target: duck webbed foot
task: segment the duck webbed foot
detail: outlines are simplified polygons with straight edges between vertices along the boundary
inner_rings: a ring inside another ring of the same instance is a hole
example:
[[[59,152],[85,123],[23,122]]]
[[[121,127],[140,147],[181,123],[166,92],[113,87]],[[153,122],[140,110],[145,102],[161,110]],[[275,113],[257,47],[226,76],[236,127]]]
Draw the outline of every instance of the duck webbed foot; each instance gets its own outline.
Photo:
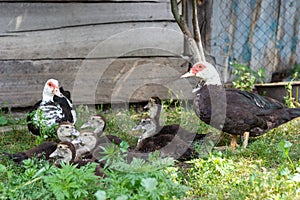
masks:
[[[217,139],[216,137],[215,140],[217,140],[217,144],[218,143],[224,138],[225,134],[223,131],[221,131]],[[214,147],[215,150],[221,151],[225,151],[227,148],[228,150],[228,146],[217,146],[219,147]]]
[[[237,141],[237,135],[232,135],[232,137],[230,145],[231,149],[234,149],[238,146]]]
[[[243,148],[246,148],[248,144],[249,137],[250,133],[248,132],[244,132],[244,134],[243,138],[244,136],[243,140],[244,138],[243,144]]]

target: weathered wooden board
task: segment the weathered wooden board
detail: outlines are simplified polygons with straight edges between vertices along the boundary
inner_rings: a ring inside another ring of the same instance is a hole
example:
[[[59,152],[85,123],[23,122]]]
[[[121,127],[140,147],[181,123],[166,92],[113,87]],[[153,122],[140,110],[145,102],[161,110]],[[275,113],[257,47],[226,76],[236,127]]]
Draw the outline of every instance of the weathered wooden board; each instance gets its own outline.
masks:
[[[77,27],[55,30],[21,33],[15,34],[10,37],[0,37],[0,49],[1,59],[45,59],[50,58],[54,59],[61,58],[84,58],[91,57],[91,53],[96,57],[118,57],[126,54],[128,56],[154,56],[178,54],[182,54],[183,44],[183,38],[176,24],[167,22],[165,23],[138,23],[114,24],[93,26]],[[170,51],[162,54],[158,49]],[[154,47],[157,51],[151,51]],[[134,51],[133,54],[129,52]]]
[[[152,23],[128,23],[115,25],[115,24],[100,25],[94,26],[76,27],[54,30],[35,32],[19,33],[11,35],[11,37],[0,37],[0,51],[1,59],[21,59],[74,58],[101,57],[101,58],[110,57],[118,57],[122,55],[133,56],[156,56],[178,54],[182,54],[183,44],[183,38],[176,24],[167,22],[163,23]],[[170,51],[171,53],[159,51],[150,51],[153,48]]]
[[[169,2],[169,0],[0,0],[0,2],[30,2],[28,3],[35,2],[46,2],[51,3],[55,2],[64,3],[84,2],[86,3],[93,2],[113,2],[117,3],[132,2],[165,2]]]
[[[171,90],[177,95],[183,99],[193,99],[191,91],[194,83],[190,84],[187,80],[178,78],[186,71],[186,61],[180,58],[162,57],[156,57],[154,58],[130,58],[108,59],[70,60],[44,60],[34,61],[30,60],[24,61],[0,61],[0,95],[0,106],[19,107],[31,106],[41,98],[41,94],[45,81],[50,78],[55,78],[59,80],[64,88],[71,91],[73,100],[75,104],[122,103],[145,101],[151,96],[156,95],[165,98],[169,97],[169,90]]]
[[[160,2],[156,3],[150,2],[135,2],[119,3],[100,2],[96,3],[0,3],[0,33],[4,34],[8,33],[30,31],[39,31],[55,29],[60,29],[69,27],[80,26],[107,24],[133,22],[158,21],[174,21],[170,7],[169,2]]]

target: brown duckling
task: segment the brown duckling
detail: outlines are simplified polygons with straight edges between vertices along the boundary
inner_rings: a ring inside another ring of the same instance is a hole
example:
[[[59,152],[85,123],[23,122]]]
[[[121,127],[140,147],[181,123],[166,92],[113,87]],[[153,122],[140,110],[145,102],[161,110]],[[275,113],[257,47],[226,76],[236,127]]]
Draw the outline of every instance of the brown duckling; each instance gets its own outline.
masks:
[[[160,98],[156,96],[153,96],[152,98],[151,96],[146,106],[144,106],[145,111],[146,110],[149,110],[149,114],[150,118],[154,119],[159,125],[160,119],[160,117],[163,110],[162,102]]]
[[[43,158],[48,159],[49,159],[49,155],[53,152],[55,151],[57,144],[56,142],[44,142],[38,146],[23,152],[19,152],[14,154],[4,153],[6,155],[11,159],[20,164],[21,164],[23,160],[34,157],[39,158],[45,157]],[[79,136],[79,132],[75,129],[75,127],[72,123],[68,122],[61,122],[58,127],[57,130],[57,134],[58,138],[62,141],[66,141],[71,142],[75,137]]]
[[[97,134],[97,135],[99,138],[100,143],[111,142],[112,142],[115,144],[119,144],[123,141],[121,139],[116,136],[112,135],[107,135],[103,136],[103,133],[106,127],[106,119],[101,115],[92,115],[89,120],[81,126],[81,130],[84,131],[88,130],[92,130],[93,133]]]
[[[196,154],[193,148],[193,145],[196,141],[201,143],[206,134],[193,134],[186,130],[175,124],[173,125],[168,125],[160,127],[155,121],[155,120],[149,117],[147,117],[142,119],[140,123],[133,130],[143,130],[143,134],[140,138],[135,151],[146,153],[147,152],[152,152],[156,150],[160,150],[163,155],[168,155],[180,159],[191,159],[192,155],[196,155]]]
[[[207,135],[203,134],[199,134],[190,132],[182,128],[179,124],[175,124],[162,126],[160,124],[160,116],[162,112],[163,108],[161,99],[156,96],[154,96],[150,98],[148,104],[143,108],[148,108],[150,111],[150,117],[146,117],[140,121],[140,122],[133,130],[139,129],[144,129],[143,134],[139,139],[139,141],[148,137],[158,134],[164,133],[171,134],[175,135],[176,134],[183,140],[189,143],[193,142],[194,140],[198,141],[202,139]],[[143,128],[138,127],[140,126],[141,124]]]
[[[94,115],[90,117],[90,119],[86,123],[81,126],[81,129],[80,134],[77,139],[76,139],[71,143],[75,144],[77,151],[77,159],[81,156],[86,154],[89,153],[94,154],[92,153],[96,150],[95,149],[99,150],[99,146],[104,146],[109,143],[112,143],[117,145],[121,143],[122,141],[121,139],[116,136],[112,135],[108,135],[102,136],[102,132],[103,133],[106,126],[106,121],[104,117],[100,115]]]
[[[30,158],[35,157],[40,159],[41,158],[49,159],[50,154],[52,154],[55,150],[57,146],[57,143],[53,142],[45,142],[39,145],[40,146],[35,147],[23,152],[20,152],[12,154],[4,152],[4,155],[8,156],[11,159],[15,162],[19,164],[22,164],[23,160]]]
[[[61,122],[58,127],[56,133],[57,131],[57,135],[60,141],[66,141],[70,142],[79,136],[80,133],[77,129],[76,131],[75,125],[69,122]]]
[[[90,163],[95,161],[91,159],[89,160],[76,159],[76,151],[75,147],[71,142],[63,141],[58,144],[56,150],[48,157],[55,159],[56,159],[54,163],[57,167],[61,167],[61,162],[75,164],[77,168],[79,168],[89,163]],[[104,177],[106,176],[101,165],[99,164],[97,164],[95,168],[95,175],[99,176]]]

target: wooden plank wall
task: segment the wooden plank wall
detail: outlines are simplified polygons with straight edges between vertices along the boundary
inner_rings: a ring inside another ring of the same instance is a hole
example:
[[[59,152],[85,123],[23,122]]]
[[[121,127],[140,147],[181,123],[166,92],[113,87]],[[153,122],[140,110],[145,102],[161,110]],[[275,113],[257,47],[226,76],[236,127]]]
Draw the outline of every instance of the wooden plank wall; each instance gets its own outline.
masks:
[[[183,50],[183,38],[172,16],[169,1],[165,0],[140,0],[120,1],[114,0],[96,1],[28,1],[24,0],[16,1],[5,0],[0,2],[0,106],[19,107],[31,106],[35,102],[40,99],[43,86],[47,78],[55,78],[59,80],[64,88],[72,92],[74,104],[111,103],[129,101],[142,101],[147,100],[149,96],[157,95],[163,98],[167,97],[169,88],[187,98],[192,98],[190,92],[192,86],[183,80],[176,80],[186,69],[186,61],[179,56]]]

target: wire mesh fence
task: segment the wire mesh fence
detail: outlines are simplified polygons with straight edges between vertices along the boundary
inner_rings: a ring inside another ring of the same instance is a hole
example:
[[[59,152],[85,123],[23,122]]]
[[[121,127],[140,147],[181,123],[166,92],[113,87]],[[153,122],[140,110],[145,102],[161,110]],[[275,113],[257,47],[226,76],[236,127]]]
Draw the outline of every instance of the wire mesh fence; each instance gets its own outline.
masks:
[[[222,58],[217,61],[217,64],[222,67],[225,72],[224,79],[232,80],[232,67],[231,62],[236,60],[247,65],[256,71],[262,67],[266,68],[266,81],[270,81],[272,73],[277,72],[285,72],[289,69],[294,68],[296,64],[300,62],[300,58],[296,56],[300,54],[300,46],[299,42],[300,32],[299,34],[300,23],[299,19],[300,15],[300,1],[286,0],[245,0],[247,1],[231,0],[224,1],[220,0],[214,0],[212,10],[214,19],[212,25],[213,29],[212,34],[212,45],[218,51],[212,51],[213,56]]]

